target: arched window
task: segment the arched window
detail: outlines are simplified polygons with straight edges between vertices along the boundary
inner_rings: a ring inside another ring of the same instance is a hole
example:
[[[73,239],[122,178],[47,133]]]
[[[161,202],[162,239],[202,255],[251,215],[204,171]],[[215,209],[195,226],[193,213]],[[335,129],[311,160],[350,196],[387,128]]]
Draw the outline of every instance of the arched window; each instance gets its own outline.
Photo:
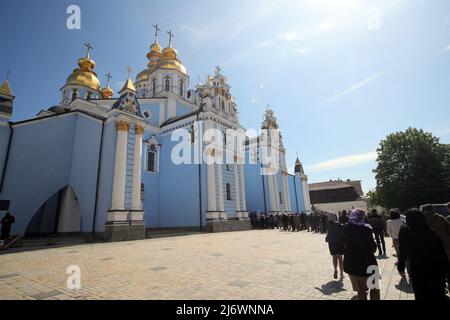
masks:
[[[73,101],[77,98],[78,94],[77,89],[73,89],[72,94],[72,101]]]
[[[179,90],[180,90],[179,96],[180,95],[182,98],[184,94],[184,84],[182,79],[180,82]]]
[[[167,77],[165,80],[165,91],[170,91],[170,79]]]
[[[228,202],[230,200],[232,200],[231,193],[231,186],[228,182],[226,185],[226,194]]]
[[[148,147],[147,158],[147,171],[150,172],[157,172],[157,148],[155,145],[151,145]]]
[[[156,94],[156,79],[153,79],[152,82],[152,96],[154,97]]]
[[[279,194],[280,204],[283,204],[282,194],[280,191]]]
[[[222,110],[226,111],[225,110],[225,104],[223,99],[221,102],[222,106]]]
[[[159,145],[158,141],[153,137],[146,141],[147,148],[146,155],[146,171],[148,172],[155,173],[159,173],[160,143]]]
[[[93,93],[89,92],[88,91],[86,99],[87,101],[91,100],[92,96],[92,94]]]

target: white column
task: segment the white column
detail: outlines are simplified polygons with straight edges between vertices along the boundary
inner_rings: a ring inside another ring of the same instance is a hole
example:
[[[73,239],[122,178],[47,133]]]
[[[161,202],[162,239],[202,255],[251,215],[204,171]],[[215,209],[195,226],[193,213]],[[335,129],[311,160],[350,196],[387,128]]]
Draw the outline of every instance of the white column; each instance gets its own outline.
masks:
[[[235,193],[236,210],[237,211],[239,216],[239,211],[241,211],[240,198],[240,189],[238,173],[238,165],[236,160],[233,165],[234,167],[234,175]]]
[[[240,172],[240,190],[241,194],[242,204],[241,210],[245,212],[247,211],[246,202],[246,193],[245,186],[244,169],[243,165],[241,162],[239,170]]]
[[[135,132],[134,160],[133,173],[132,196],[132,209],[137,211],[142,210],[141,199],[141,172],[142,150],[142,141],[144,130],[143,126],[136,125]]]
[[[126,169],[127,155],[127,147],[128,135],[129,123],[125,121],[117,121],[117,137],[116,148],[115,161],[113,187],[111,207],[112,211],[117,210],[124,210],[125,186]]]
[[[280,211],[280,201],[279,196],[280,198],[278,187],[278,178],[277,180],[278,171],[276,171],[277,173],[273,175],[274,193],[275,202],[275,207],[276,207],[275,211]],[[280,168],[276,169],[279,170],[279,169]]]
[[[274,176],[275,175],[271,174],[267,176],[269,190],[270,206],[270,211],[275,212],[273,211],[277,211],[276,200],[274,186]]]
[[[224,212],[224,202],[223,183],[223,177],[222,164],[220,160],[218,164],[217,163],[218,177],[218,209],[219,211]]]
[[[305,211],[311,211],[311,205],[309,191],[308,183],[308,179],[306,175],[302,175],[301,177],[303,194],[304,201]]]
[[[216,207],[217,202],[216,201],[215,179],[215,172],[214,163],[210,164],[207,164],[207,175],[208,195],[208,211],[210,212],[214,212],[217,210]]]
[[[286,200],[286,210],[288,211],[292,211],[291,209],[290,194],[289,190],[288,177],[287,172],[285,172],[283,177],[284,181],[285,196]]]

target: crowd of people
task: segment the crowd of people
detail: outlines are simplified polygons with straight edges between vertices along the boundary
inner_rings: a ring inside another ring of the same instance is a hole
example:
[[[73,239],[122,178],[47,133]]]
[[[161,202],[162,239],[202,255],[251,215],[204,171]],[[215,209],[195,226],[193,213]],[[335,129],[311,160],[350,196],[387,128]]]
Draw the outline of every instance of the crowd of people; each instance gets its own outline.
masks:
[[[344,273],[348,274],[354,291],[358,293],[358,300],[367,300],[368,293],[371,300],[380,300],[380,287],[369,285],[371,276],[378,267],[376,252],[380,258],[387,256],[385,237],[389,236],[392,240],[393,256],[397,257],[396,266],[401,277],[410,280],[416,300],[430,299],[437,300],[450,299],[447,295],[450,285],[450,214],[446,217],[436,212],[432,205],[425,205],[421,210],[413,208],[402,212],[398,209],[392,209],[387,213],[380,214],[374,209],[368,212],[358,209],[354,209],[350,212],[344,211],[337,213],[316,211],[310,214],[305,213],[273,215],[260,214],[255,212],[250,214],[251,223],[255,228],[268,229],[278,229],[282,231],[293,232],[303,231],[326,234],[326,238],[331,256],[334,270],[333,279],[344,279]],[[450,213],[450,202],[447,207]]]

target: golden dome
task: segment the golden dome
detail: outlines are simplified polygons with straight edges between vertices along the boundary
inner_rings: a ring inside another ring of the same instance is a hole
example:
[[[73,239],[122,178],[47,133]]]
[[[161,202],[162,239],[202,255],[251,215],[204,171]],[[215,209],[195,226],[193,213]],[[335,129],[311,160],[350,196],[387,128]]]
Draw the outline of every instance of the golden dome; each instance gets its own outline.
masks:
[[[102,95],[105,99],[109,99],[113,96],[113,92],[111,88],[109,86],[104,88],[101,91]]]
[[[177,70],[183,74],[187,76],[187,71],[183,64],[178,60],[177,55],[177,50],[171,47],[165,48],[162,53],[157,51],[156,48],[161,47],[156,43],[152,45],[152,49],[156,44],[155,50],[150,51],[150,53],[146,56],[149,58],[150,62],[147,69],[139,73],[136,78],[136,83],[138,83],[149,80],[149,75],[159,69],[173,70]],[[153,55],[150,57],[148,56]]]
[[[187,71],[183,64],[178,60],[177,55],[178,54],[177,50],[171,47],[166,47],[162,52],[162,57],[161,57],[156,65],[149,68],[150,72],[152,72],[156,70],[157,69],[162,69],[177,70],[186,75],[187,75]]]
[[[160,44],[156,42],[150,47],[150,51],[147,55],[148,60],[150,61],[148,65],[148,67],[150,67],[157,64],[158,61],[161,57],[162,56],[161,51],[161,46],[159,45]]]
[[[100,90],[100,82],[96,74],[93,70],[95,66],[95,62],[89,56],[82,58],[78,59],[78,64],[79,68],[75,69],[71,75],[67,78],[66,85],[79,85],[88,87],[95,90]]]

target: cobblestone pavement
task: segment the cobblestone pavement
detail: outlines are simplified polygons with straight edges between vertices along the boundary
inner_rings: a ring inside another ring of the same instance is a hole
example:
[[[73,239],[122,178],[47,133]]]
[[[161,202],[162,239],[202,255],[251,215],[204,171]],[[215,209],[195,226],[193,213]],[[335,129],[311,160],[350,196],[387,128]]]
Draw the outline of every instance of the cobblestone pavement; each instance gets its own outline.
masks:
[[[0,253],[0,299],[210,299],[217,300],[240,299],[337,299],[350,300],[356,295],[352,289],[347,275],[341,284],[332,279],[333,268],[324,235],[303,232],[295,233],[272,230],[256,230],[243,232],[212,234],[200,234],[129,242],[88,244],[21,252]],[[391,240],[386,238],[389,258],[378,260],[382,276],[381,287],[381,299],[414,299],[409,285],[402,282],[394,267],[395,257],[391,257]],[[81,290],[67,290],[67,267],[77,264],[81,269]]]

